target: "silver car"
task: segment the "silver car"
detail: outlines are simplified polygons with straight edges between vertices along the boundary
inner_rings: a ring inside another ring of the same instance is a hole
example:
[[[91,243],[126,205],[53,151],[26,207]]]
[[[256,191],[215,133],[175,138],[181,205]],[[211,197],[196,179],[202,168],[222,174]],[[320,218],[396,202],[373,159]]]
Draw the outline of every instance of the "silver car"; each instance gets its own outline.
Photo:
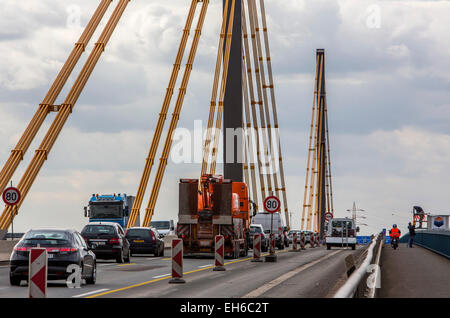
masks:
[[[288,236],[289,243],[292,244],[293,242],[293,234],[296,233],[297,233],[297,241],[301,240],[300,239],[300,237],[301,231],[299,230],[291,230],[289,231],[287,236]]]

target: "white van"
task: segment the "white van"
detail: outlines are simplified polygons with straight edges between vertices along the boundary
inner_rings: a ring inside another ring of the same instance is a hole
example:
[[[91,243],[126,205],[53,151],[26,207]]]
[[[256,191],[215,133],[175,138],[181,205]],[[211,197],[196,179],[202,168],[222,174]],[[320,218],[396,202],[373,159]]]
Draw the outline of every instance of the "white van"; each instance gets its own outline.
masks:
[[[275,245],[280,249],[284,249],[284,247],[289,247],[289,242],[287,237],[286,228],[279,212],[273,213],[273,232],[275,235]],[[265,212],[259,212],[254,216],[252,220],[252,224],[260,224],[263,226],[265,234],[271,234],[271,220],[272,214]]]
[[[355,251],[356,245],[356,233],[360,230],[354,226],[353,219],[347,218],[334,218],[327,224],[326,242],[327,250],[330,250],[332,246],[341,247],[350,247]]]

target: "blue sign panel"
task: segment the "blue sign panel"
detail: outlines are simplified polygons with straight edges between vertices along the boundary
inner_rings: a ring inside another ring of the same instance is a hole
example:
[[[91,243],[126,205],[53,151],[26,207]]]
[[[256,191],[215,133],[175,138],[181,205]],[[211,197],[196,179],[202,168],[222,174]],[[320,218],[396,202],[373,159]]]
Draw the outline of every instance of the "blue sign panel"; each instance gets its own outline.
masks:
[[[371,236],[358,236],[356,237],[357,241],[357,244],[364,245],[365,245],[369,244],[371,240]]]

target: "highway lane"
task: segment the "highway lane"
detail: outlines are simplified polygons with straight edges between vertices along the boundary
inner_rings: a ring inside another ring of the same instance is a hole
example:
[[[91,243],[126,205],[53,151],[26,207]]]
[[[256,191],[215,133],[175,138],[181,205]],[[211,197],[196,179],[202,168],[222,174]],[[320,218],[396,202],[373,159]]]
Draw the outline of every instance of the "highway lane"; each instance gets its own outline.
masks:
[[[340,275],[345,272],[343,257],[352,251],[335,250],[329,251],[322,247],[293,253],[286,250],[278,251],[278,263],[256,263],[250,262],[251,256],[237,260],[226,259],[226,272],[213,272],[213,259],[184,259],[184,268],[186,284],[178,285],[168,284],[171,270],[171,261],[169,257],[161,257],[157,258],[150,256],[132,257],[130,264],[117,264],[111,261],[99,261],[98,266],[97,285],[84,285],[80,288],[67,288],[65,281],[49,281],[48,297],[66,298],[73,297],[167,297],[243,297],[282,276],[295,270],[301,270],[292,277],[272,287],[257,297],[325,297],[329,286],[335,284]],[[8,267],[0,266],[0,298],[7,297],[27,297],[27,285],[24,281],[20,287],[13,287],[9,286]],[[301,268],[313,262],[318,262],[307,268]]]

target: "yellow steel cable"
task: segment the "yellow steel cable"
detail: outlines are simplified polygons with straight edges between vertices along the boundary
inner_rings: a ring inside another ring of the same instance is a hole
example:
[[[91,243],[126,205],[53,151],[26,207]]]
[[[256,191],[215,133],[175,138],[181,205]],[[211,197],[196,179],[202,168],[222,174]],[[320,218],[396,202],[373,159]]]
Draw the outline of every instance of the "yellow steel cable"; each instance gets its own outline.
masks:
[[[72,51],[56,78],[29,124],[15,148],[13,149],[9,158],[0,173],[0,191],[2,192],[11,178],[25,154],[49,112],[49,107],[53,105],[82,54],[85,48],[104,15],[112,0],[103,0],[99,5],[78,41],[76,43]]]
[[[206,14],[209,2],[209,0],[204,0],[201,10],[191,49],[185,70],[175,106],[169,128],[167,133],[163,150],[160,160],[156,176],[153,185],[149,201],[146,209],[146,213],[144,219],[143,226],[149,226],[151,221],[158,196],[167,163],[168,157],[172,143],[173,134],[178,122],[191,72],[197,49]]]
[[[229,62],[230,56],[234,22],[235,4],[235,0],[232,0],[229,18],[228,24],[227,37],[225,47],[225,53],[223,69],[221,83],[221,87],[219,99],[219,103],[217,111],[216,122],[214,134],[214,143],[212,149],[211,157],[210,174],[214,175],[215,171],[217,158],[219,141],[222,122],[223,111],[225,94],[227,86],[227,82],[229,67]],[[225,9],[228,10],[228,8]]]
[[[179,46],[177,56],[176,56],[171,75],[156,127],[143,172],[137,192],[135,200],[132,207],[128,224],[128,228],[136,225],[136,223],[148,183],[152,168],[163,130],[171,100],[172,100],[173,93],[180,69],[181,64],[185,51],[198,2],[198,0],[192,0],[192,1],[181,40]]]
[[[127,5],[130,0],[121,0],[115,9],[90,55],[66,98],[42,142],[37,150],[25,173],[19,183],[18,188],[23,196],[17,206],[19,209],[45,161],[64,124],[69,116],[89,77],[104,49]],[[6,207],[3,212],[0,218],[0,229],[6,229],[9,227],[11,218],[7,217],[11,214],[11,207]]]
[[[254,157],[252,138],[252,136],[248,134],[252,132],[252,123],[250,115],[250,108],[249,93],[246,72],[246,68],[245,55],[243,51],[242,84],[243,82],[243,94],[244,104],[245,120],[243,129],[244,129],[246,136],[244,143],[244,149],[245,161],[244,161],[247,166],[247,172],[250,170],[251,185],[248,174],[246,183],[249,185],[249,190],[251,187],[251,196],[252,200],[256,205],[257,210],[258,208],[258,192],[256,183]],[[242,46],[244,51],[244,43]],[[244,21],[244,14],[242,18]]]
[[[266,196],[267,187],[265,185],[265,181],[263,173],[262,164],[260,155],[261,149],[259,134],[259,129],[257,112],[257,108],[259,104],[255,99],[255,94],[253,82],[252,64],[248,37],[246,17],[244,4],[242,0],[242,25],[244,45],[244,68],[247,72],[247,79],[249,95],[251,104],[252,120],[252,127],[255,130],[256,136],[253,134],[253,130],[250,131],[250,141],[253,142],[252,144],[256,143],[256,159],[258,166],[258,171],[260,187],[261,197],[263,201]],[[262,200],[261,202],[255,202],[258,206],[262,206]],[[251,149],[253,152],[253,147]]]
[[[256,40],[256,28],[254,19],[254,15],[252,12],[252,7],[249,2],[248,8],[249,12],[250,31],[252,40],[252,46],[253,60],[255,71],[255,78],[257,90],[259,110],[260,120],[261,126],[261,130],[258,137],[262,136],[263,144],[262,151],[265,159],[270,153],[270,149],[268,143],[267,129],[265,115],[265,111],[263,99],[263,90],[261,80],[261,76],[259,67],[258,56],[259,56],[258,51]],[[265,173],[266,179],[267,189],[264,189],[268,195],[273,195],[272,181],[270,171],[265,171],[268,173]],[[267,163],[265,162],[264,167],[267,168]],[[261,152],[257,155],[260,156]]]
[[[274,128],[276,133],[276,138],[278,142],[278,160],[280,172],[281,192],[282,192],[284,209],[287,228],[290,229],[290,223],[288,203],[287,199],[285,178],[283,161],[282,156],[281,140],[279,133],[279,125],[277,113],[277,107],[275,95],[273,72],[272,67],[270,49],[268,31],[266,15],[264,0],[260,0],[261,19],[262,23],[266,56],[267,71],[269,79],[269,85],[266,86],[266,88],[270,89],[272,106],[272,111],[274,124]],[[278,188],[277,182],[274,187]],[[274,178],[276,179],[276,175]]]
[[[212,135],[213,131],[212,132],[213,127],[217,103],[217,94],[219,83],[223,59],[223,54],[226,28],[228,20],[228,14],[229,2],[230,1],[226,0],[225,5],[219,42],[216,64],[210,107],[206,134],[206,138],[204,143],[202,165],[200,177],[206,173],[208,165],[208,161],[210,153],[210,147]],[[199,188],[201,187],[201,183],[199,181]]]

